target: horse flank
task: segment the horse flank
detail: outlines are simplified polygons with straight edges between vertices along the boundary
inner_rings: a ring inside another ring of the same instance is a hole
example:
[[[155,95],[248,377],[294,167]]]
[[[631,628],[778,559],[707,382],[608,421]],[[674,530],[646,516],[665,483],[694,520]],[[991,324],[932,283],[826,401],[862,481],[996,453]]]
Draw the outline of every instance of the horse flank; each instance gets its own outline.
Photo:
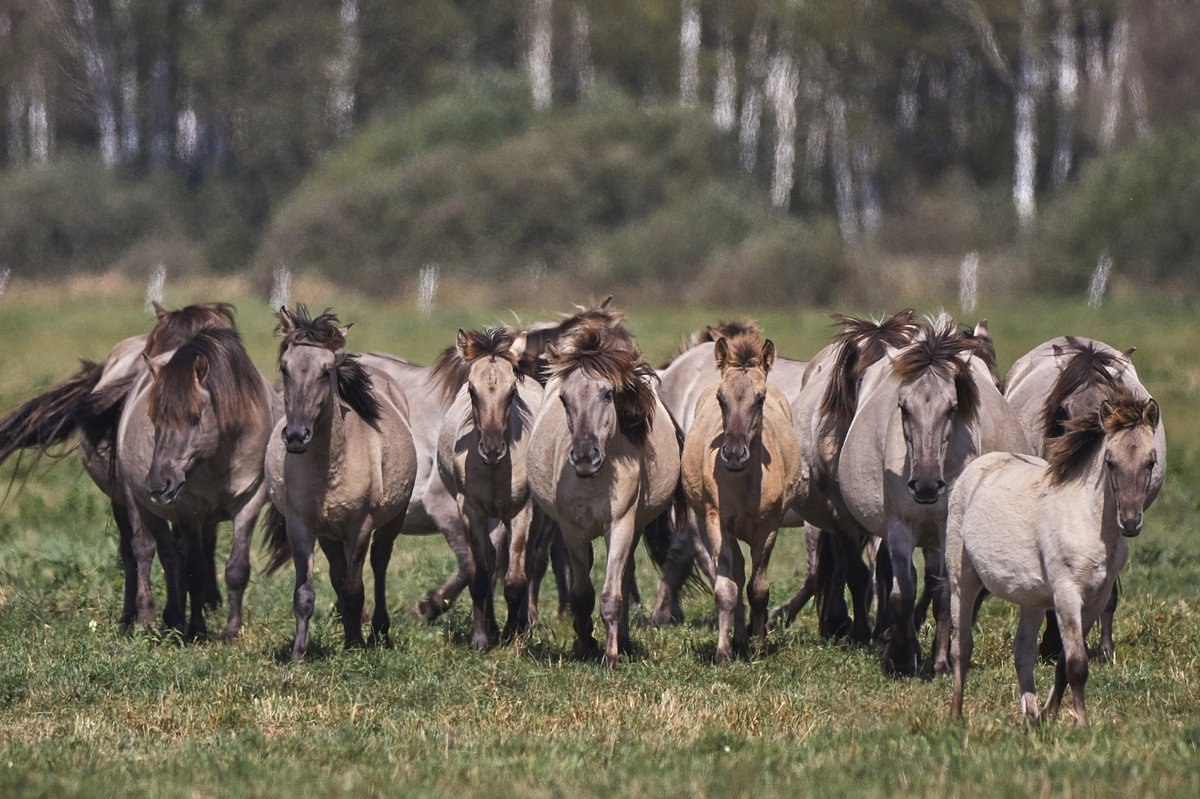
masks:
[[[305,305],[298,304],[294,313],[284,312],[290,322],[290,330],[285,326],[282,319],[276,330],[276,334],[283,333],[279,351],[280,358],[290,346],[313,346],[323,348],[336,353],[344,349],[346,341],[346,328],[341,327],[339,317],[328,308],[315,318],[310,317]],[[336,363],[338,397],[366,422],[378,421],[381,412],[378,399],[375,395],[372,378],[354,354],[344,354]]]
[[[885,355],[888,347],[899,348],[908,344],[917,330],[915,311],[906,308],[886,319],[877,321],[833,313],[833,318],[844,330],[836,337],[837,353],[831,368],[831,377],[819,407],[820,414],[842,428],[848,427],[857,409],[859,378],[864,370]]]
[[[546,350],[551,376],[562,379],[577,370],[582,370],[591,377],[611,383],[614,388],[614,400],[620,431],[636,445],[641,447],[651,429],[656,411],[656,398],[651,382],[658,379],[656,373],[642,358],[640,350],[623,327],[612,328],[605,325],[585,324],[566,333],[557,344],[550,344]]]
[[[1153,428],[1145,413],[1147,402],[1139,399],[1124,389],[1119,387],[1118,392],[1110,402],[1110,410],[1105,414],[1087,414],[1079,418],[1065,420],[1063,433],[1046,441],[1046,453],[1052,485],[1061,485],[1080,474],[1107,436],[1143,425]]]
[[[157,427],[178,428],[195,424],[202,411],[199,376],[203,373],[202,383],[210,393],[219,428],[224,433],[232,432],[255,422],[268,402],[254,366],[242,345],[240,337],[233,328],[213,327],[201,331],[188,342],[177,348],[167,363],[158,370],[148,395],[150,419]]]
[[[971,371],[960,359],[961,355],[975,355],[975,346],[970,339],[966,338],[946,315],[934,320],[926,320],[922,322],[913,341],[896,356],[892,372],[905,384],[909,383],[930,371],[943,378],[953,379],[957,395],[957,414],[962,421],[972,421],[978,412],[980,400],[979,391]]]
[[[1071,356],[1047,396],[1042,414],[1043,438],[1049,439],[1061,436],[1067,430],[1057,411],[1077,390],[1103,384],[1114,391],[1118,390],[1118,384],[1108,370],[1121,365],[1121,356],[1099,349],[1093,341],[1085,344],[1072,337],[1067,337],[1068,347]]]

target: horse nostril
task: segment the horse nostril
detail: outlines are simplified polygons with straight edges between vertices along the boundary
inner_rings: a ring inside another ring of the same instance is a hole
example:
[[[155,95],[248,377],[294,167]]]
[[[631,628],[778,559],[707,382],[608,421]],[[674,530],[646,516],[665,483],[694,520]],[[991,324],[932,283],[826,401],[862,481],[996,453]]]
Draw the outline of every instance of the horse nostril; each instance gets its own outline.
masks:
[[[944,493],[946,489],[946,483],[942,480],[937,480],[937,493],[940,495]]]

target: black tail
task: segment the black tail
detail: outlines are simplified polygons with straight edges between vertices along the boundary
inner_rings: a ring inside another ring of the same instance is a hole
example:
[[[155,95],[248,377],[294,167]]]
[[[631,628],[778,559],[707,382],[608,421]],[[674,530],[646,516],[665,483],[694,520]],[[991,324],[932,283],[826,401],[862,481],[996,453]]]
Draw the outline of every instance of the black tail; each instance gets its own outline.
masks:
[[[286,521],[284,516],[273,503],[268,505],[267,513],[260,526],[263,532],[262,548],[270,554],[265,573],[270,574],[275,572],[292,559],[292,553],[286,530]]]
[[[81,424],[88,421],[87,399],[101,377],[102,364],[84,360],[79,371],[72,377],[24,403],[0,422],[0,464],[19,450],[34,449],[34,465],[53,446],[67,442],[80,431]]]

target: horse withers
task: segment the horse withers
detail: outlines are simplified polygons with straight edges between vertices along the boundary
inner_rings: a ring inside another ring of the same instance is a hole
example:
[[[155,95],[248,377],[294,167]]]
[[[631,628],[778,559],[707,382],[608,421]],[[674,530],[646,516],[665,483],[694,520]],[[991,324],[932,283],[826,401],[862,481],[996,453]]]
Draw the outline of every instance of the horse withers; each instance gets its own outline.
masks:
[[[1155,400],[1121,392],[1111,401],[1103,400],[1099,412],[1066,421],[1064,433],[1047,441],[1047,459],[999,452],[980,457],[965,469],[952,491],[945,539],[952,619],[954,623],[952,717],[961,718],[966,677],[972,650],[972,616],[976,596],[984,589],[1021,607],[1014,651],[1023,715],[1035,724],[1039,718],[1034,682],[1038,630],[1046,609],[1054,609],[1062,633],[1063,650],[1043,713],[1056,713],[1068,683],[1071,687],[1076,726],[1086,724],[1084,691],[1089,669],[1083,634],[1104,609],[1128,553],[1128,539],[1140,534],[1145,507],[1159,460],[1155,437],[1161,415]]]

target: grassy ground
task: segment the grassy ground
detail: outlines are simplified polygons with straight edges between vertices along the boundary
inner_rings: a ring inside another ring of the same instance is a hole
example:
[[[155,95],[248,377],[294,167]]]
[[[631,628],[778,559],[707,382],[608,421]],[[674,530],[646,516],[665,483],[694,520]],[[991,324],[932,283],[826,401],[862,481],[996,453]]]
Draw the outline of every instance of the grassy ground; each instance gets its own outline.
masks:
[[[468,649],[468,605],[461,602],[432,627],[402,617],[393,628],[394,647],[343,653],[327,584],[319,586],[313,661],[299,666],[282,662],[292,631],[290,574],[251,579],[244,637],[234,644],[181,645],[119,631],[120,577],[113,525],[105,503],[71,455],[42,470],[0,507],[0,796],[361,794],[535,796],[622,794],[854,795],[895,793],[1077,796],[1200,795],[1200,556],[1196,545],[1200,436],[1194,396],[1200,387],[1200,369],[1191,353],[1200,329],[1196,307],[1126,301],[1102,310],[1037,300],[982,310],[990,318],[1003,367],[1036,343],[1064,331],[1096,336],[1122,348],[1136,344],[1139,373],[1162,405],[1170,442],[1169,481],[1133,549],[1117,624],[1118,663],[1094,668],[1089,685],[1091,728],[1072,731],[1068,716],[1028,733],[1018,725],[1011,653],[1015,614],[999,601],[984,605],[963,726],[946,722],[949,681],[895,680],[882,676],[876,652],[820,641],[810,609],[790,628],[773,632],[769,654],[719,670],[711,665],[715,635],[711,598],[697,593],[686,600],[687,624],[666,630],[650,629],[639,611],[633,632],[639,651],[618,673],[570,660],[571,625],[553,618],[553,587],[542,598],[546,620],[528,642],[480,655]],[[6,410],[71,373],[77,356],[102,357],[112,342],[149,327],[135,287],[13,285],[0,301],[0,409]],[[381,304],[300,286],[296,292],[316,308],[332,303],[354,327],[352,347],[386,350],[427,362],[461,325],[477,326],[509,318],[506,311],[445,310],[423,317],[409,303]],[[401,540],[393,562],[392,609],[397,614],[451,571],[453,559],[440,539]],[[264,304],[232,282],[168,292],[169,304],[220,298],[238,302],[240,326],[260,367],[272,368],[272,321]],[[633,308],[629,323],[652,359],[667,355],[688,330],[736,310]],[[829,338],[828,317],[807,312],[759,316],[782,353],[804,358]],[[776,601],[798,588],[804,565],[803,537],[785,532],[771,566]],[[524,319],[548,318],[559,308],[531,305],[519,311]],[[651,591],[655,576],[643,562],[639,574],[644,594]],[[1043,695],[1053,672],[1038,669]]]

